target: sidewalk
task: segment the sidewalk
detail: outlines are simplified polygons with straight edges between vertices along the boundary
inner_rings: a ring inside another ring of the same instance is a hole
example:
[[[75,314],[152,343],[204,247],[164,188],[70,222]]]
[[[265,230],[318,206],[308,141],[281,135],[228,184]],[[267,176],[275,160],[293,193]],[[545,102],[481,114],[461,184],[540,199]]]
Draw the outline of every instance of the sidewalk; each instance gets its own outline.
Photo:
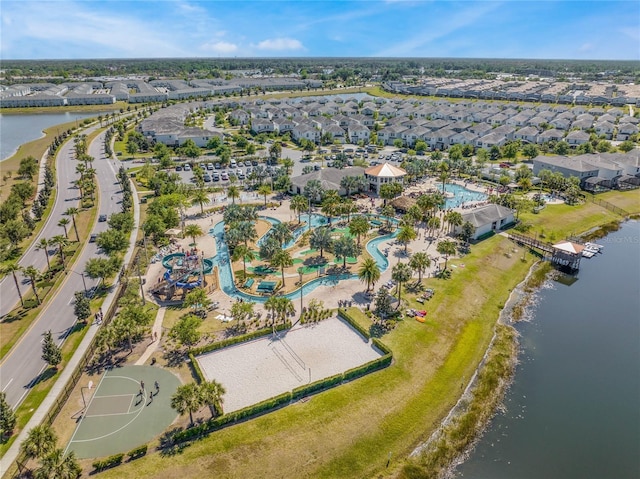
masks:
[[[82,358],[99,329],[99,325],[92,324],[78,347],[48,394],[18,436],[12,445],[0,460],[0,476],[4,475],[19,455],[20,446],[27,436],[29,431],[34,427],[40,425],[76,370]],[[133,254],[140,221],[140,209],[134,182],[131,182],[133,190],[134,228],[130,236],[129,249],[124,258],[124,265],[129,263]],[[115,299],[117,288],[113,288],[105,300],[102,307],[105,311],[109,310]],[[120,162],[116,159],[116,164]]]

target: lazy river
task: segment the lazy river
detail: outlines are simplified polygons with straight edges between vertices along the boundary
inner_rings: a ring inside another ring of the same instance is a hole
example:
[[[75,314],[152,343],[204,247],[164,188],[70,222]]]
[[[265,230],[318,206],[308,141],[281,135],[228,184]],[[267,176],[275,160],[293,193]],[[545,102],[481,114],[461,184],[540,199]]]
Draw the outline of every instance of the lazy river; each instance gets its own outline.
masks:
[[[238,289],[234,283],[229,249],[224,239],[224,221],[220,221],[208,232],[216,240],[217,254],[211,260],[213,265],[218,267],[220,287],[226,294],[235,299],[241,299],[257,303],[263,303],[269,300],[269,296],[260,296],[246,293]],[[302,295],[305,296],[321,286],[336,286],[340,281],[356,279],[358,274],[348,274],[330,275],[315,278],[305,283],[302,287]],[[376,262],[382,272],[386,270],[389,264],[387,259],[378,247],[383,242],[392,238],[397,234],[397,229],[395,232],[372,239],[366,245],[366,249]],[[311,214],[311,228],[327,224],[328,220],[324,215]],[[294,240],[284,245],[285,249],[290,248],[309,226],[305,225],[294,231]],[[300,297],[300,288],[283,295],[292,300]],[[260,218],[268,221],[273,225],[281,222],[274,218],[261,216]],[[257,243],[268,236],[268,231]],[[303,215],[302,219],[306,216],[308,221],[309,215]]]

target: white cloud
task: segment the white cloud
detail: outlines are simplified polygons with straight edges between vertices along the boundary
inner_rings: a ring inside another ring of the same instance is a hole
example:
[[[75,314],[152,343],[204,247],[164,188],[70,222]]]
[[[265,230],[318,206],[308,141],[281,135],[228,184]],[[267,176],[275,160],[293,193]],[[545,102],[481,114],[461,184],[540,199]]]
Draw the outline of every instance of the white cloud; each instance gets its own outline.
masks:
[[[274,39],[270,39],[264,40],[258,43],[257,48],[260,50],[300,50],[304,49],[303,44],[298,40],[290,38],[276,38]]]
[[[578,50],[581,52],[589,52],[594,50],[594,45],[591,43],[588,42],[581,45]]]
[[[216,41],[218,42],[208,43],[201,46],[202,50],[208,51],[220,54],[230,54],[235,52],[238,50],[238,46],[233,43],[221,41]]]
[[[501,3],[485,3],[479,2],[466,9],[460,9],[456,11],[456,15],[444,22],[434,23],[431,28],[427,28],[422,30],[417,34],[401,42],[389,46],[373,55],[378,57],[413,56],[425,56],[424,51],[432,47],[434,43],[461,30],[466,30],[475,24],[483,20],[486,16],[500,7]],[[443,52],[434,56],[445,56]]]

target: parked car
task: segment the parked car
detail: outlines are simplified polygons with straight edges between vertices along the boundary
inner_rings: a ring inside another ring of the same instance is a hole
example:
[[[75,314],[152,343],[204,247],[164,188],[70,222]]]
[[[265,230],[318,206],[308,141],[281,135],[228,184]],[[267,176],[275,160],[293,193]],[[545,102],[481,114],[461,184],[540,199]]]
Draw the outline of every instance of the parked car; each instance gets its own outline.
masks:
[[[103,222],[107,221],[107,216],[106,214],[102,214],[100,215],[99,216],[99,222]]]
[[[258,166],[258,164],[259,164],[257,160],[254,160],[251,162],[252,166]]]
[[[208,163],[206,166],[207,170],[213,170],[214,168],[214,167],[213,163]]]
[[[221,181],[220,180],[220,175],[218,173],[214,173],[212,177],[213,182]]]
[[[89,241],[90,243],[94,243],[95,242],[97,238],[97,234],[91,234],[90,237]]]
[[[180,165],[177,165],[175,169],[175,171],[182,171],[183,169],[184,168]]]
[[[221,177],[222,180],[224,181],[228,181],[229,179],[228,175],[225,170],[225,172],[222,172]]]
[[[218,161],[216,164],[215,162],[214,168],[219,170],[220,168],[221,170],[221,165]]]
[[[191,171],[191,166],[189,164],[185,164],[184,167],[184,171]]]
[[[206,182],[211,182],[212,180],[211,176],[209,174],[205,174],[203,177],[203,180]]]
[[[248,160],[244,162],[244,166],[249,167],[251,166],[251,161]]]

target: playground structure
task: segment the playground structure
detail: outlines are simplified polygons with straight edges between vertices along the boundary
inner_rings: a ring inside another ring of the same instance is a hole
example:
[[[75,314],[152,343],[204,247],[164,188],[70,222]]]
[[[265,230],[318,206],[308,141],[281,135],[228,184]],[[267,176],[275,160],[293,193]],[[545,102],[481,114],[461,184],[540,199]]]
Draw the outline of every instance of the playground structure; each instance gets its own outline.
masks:
[[[163,296],[165,301],[183,300],[185,295],[191,290],[198,287],[205,287],[208,283],[207,276],[211,274],[213,269],[213,263],[210,259],[206,259],[198,253],[196,249],[183,252],[167,254],[162,260],[162,264],[166,270],[155,286],[151,289],[151,293],[156,295]]]

